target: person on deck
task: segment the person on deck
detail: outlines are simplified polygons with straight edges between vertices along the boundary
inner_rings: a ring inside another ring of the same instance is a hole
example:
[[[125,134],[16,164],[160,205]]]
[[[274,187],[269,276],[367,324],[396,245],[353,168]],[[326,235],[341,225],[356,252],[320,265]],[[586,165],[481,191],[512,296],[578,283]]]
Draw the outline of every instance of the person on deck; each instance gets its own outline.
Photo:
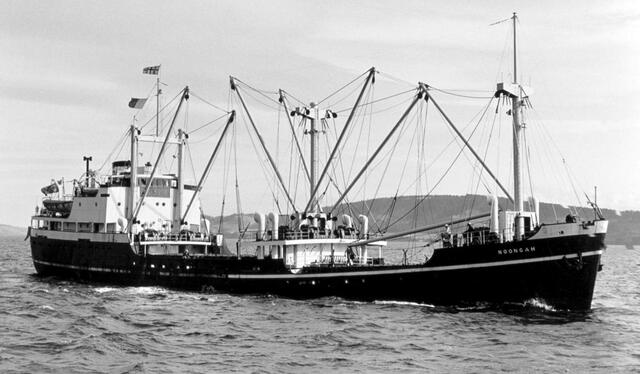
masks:
[[[447,223],[445,226],[445,231],[441,233],[441,237],[443,245],[443,247],[451,247],[451,229],[449,225]]]
[[[355,256],[355,254],[352,248],[353,247],[348,247],[346,251],[347,263],[348,266],[352,266],[354,262]]]

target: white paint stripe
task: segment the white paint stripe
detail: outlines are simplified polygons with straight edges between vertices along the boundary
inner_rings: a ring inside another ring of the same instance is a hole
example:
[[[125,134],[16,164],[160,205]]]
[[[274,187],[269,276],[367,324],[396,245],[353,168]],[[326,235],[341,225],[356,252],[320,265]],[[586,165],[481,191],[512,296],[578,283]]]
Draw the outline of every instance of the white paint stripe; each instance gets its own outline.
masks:
[[[402,274],[438,271],[445,271],[466,269],[503,266],[542,262],[554,261],[566,258],[577,258],[579,254],[571,254],[567,255],[561,255],[541,257],[529,259],[501,261],[461,265],[455,265],[428,267],[418,267],[406,269],[400,269],[369,271],[341,272],[329,273],[307,274],[285,274],[281,275],[269,274],[229,274],[228,278],[245,279],[268,279],[285,278],[289,279],[302,278],[321,278],[332,277],[337,275],[354,277],[359,276]],[[581,254],[584,257],[603,254],[602,250],[586,252]]]
[[[139,245],[195,245],[208,246],[212,245],[212,243],[207,241],[144,241],[139,243],[141,244]]]
[[[100,268],[96,267],[88,267],[80,266],[55,263],[33,259],[34,263],[50,266],[66,268],[76,270],[85,270],[97,272],[103,272],[107,273],[111,272],[116,273],[131,273],[131,271],[123,269]]]
[[[172,276],[187,277],[220,278],[245,279],[288,279],[311,278],[350,277],[403,274],[439,271],[446,271],[477,268],[507,266],[541,262],[556,261],[565,258],[569,259],[578,257],[578,254],[569,254],[526,259],[502,261],[460,265],[454,265],[430,267],[417,267],[405,269],[377,270],[363,271],[299,274],[218,274],[176,273]],[[132,271],[121,269],[116,269],[89,267],[85,267],[55,263],[37,260],[32,260],[36,263],[50,266],[59,267],[77,270],[85,270],[109,273],[132,273]],[[604,250],[599,250],[582,253],[582,257],[601,255]],[[170,276],[169,272],[159,272],[159,276]],[[148,270],[144,274],[151,274]]]

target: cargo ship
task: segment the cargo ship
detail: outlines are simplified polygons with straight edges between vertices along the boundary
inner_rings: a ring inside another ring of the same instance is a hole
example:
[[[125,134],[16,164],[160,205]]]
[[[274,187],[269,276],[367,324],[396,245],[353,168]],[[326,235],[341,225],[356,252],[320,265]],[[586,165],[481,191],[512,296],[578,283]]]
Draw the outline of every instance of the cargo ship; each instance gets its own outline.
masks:
[[[38,275],[66,277],[83,281],[130,285],[156,285],[182,289],[249,294],[268,294],[294,298],[341,297],[360,300],[393,300],[445,305],[466,305],[480,302],[499,303],[524,303],[535,298],[557,309],[589,310],[609,224],[593,202],[594,219],[586,220],[571,214],[561,221],[543,223],[535,200],[525,209],[523,187],[523,124],[520,118],[528,99],[522,85],[518,84],[515,57],[513,82],[498,83],[494,97],[510,104],[513,134],[513,190],[507,190],[437,102],[432,87],[420,82],[413,91],[411,101],[393,127],[360,169],[340,190],[337,198],[329,204],[321,193],[329,183],[331,171],[359,108],[366,105],[365,93],[375,83],[376,69],[367,70],[358,95],[321,169],[318,143],[324,119],[337,117],[336,113],[315,103],[290,108],[286,91],[278,91],[278,101],[294,133],[294,117],[304,122],[309,151],[306,155],[296,137],[296,155],[309,194],[302,203],[289,190],[245,100],[243,83],[232,76],[230,87],[240,106],[228,114],[221,135],[197,184],[184,183],[184,148],[187,136],[184,129],[176,129],[176,117],[191,94],[188,87],[181,91],[180,100],[165,136],[146,135],[133,123],[128,130],[130,158],[112,162],[110,173],[97,178],[87,167],[85,176],[75,183],[72,194],[64,195],[53,185],[43,188],[43,207],[32,217],[29,233],[33,262]],[[375,233],[370,229],[370,217],[365,214],[347,214],[343,201],[388,144],[393,135],[418,105],[429,105],[437,110],[467,151],[493,180],[510,203],[502,208],[494,194],[488,212],[395,232]],[[251,235],[232,240],[215,231],[200,205],[200,194],[230,127],[237,121],[236,111],[240,111],[255,136],[287,206],[284,211],[254,214],[256,229]],[[419,233],[432,233],[423,240],[433,249],[429,257],[416,263],[392,263],[384,257],[388,241]],[[162,145],[154,163],[141,164],[138,147],[145,142]],[[159,167],[169,145],[176,146],[177,172],[161,173]],[[516,14],[513,18],[514,56],[516,45]]]

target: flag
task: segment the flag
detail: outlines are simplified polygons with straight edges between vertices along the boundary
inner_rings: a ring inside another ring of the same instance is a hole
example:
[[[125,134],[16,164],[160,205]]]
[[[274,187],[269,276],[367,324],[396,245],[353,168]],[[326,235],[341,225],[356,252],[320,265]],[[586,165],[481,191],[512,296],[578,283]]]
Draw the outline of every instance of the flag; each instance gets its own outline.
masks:
[[[59,191],[57,183],[55,181],[49,185],[42,188],[41,187],[41,192],[46,195],[56,193]]]
[[[158,75],[159,73],[160,65],[155,66],[145,67],[143,70],[143,74],[145,74]]]
[[[139,109],[143,108],[143,107],[147,100],[146,98],[131,98],[131,99],[128,105],[131,108]]]

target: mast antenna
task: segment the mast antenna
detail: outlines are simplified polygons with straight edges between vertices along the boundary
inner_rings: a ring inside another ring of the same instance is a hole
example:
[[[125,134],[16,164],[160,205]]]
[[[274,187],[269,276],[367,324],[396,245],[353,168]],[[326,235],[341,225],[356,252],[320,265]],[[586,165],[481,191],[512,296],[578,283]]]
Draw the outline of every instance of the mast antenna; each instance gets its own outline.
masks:
[[[514,78],[514,84],[518,84],[517,73],[517,43],[516,26],[517,16],[516,12],[513,12],[513,17],[512,15],[513,23],[513,57],[514,75],[513,80]]]
[[[156,137],[159,136],[159,117],[160,97],[161,92],[160,85],[160,69],[158,69],[158,74],[156,78]]]

